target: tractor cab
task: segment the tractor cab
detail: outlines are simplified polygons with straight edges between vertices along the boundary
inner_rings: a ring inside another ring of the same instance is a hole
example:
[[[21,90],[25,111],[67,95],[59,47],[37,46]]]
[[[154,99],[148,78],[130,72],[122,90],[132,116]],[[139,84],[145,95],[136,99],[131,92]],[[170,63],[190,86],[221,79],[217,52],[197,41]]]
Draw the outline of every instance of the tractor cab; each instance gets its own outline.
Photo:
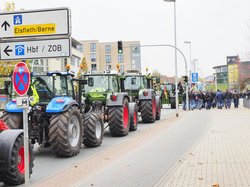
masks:
[[[119,91],[119,87],[117,75],[116,73],[104,72],[96,72],[92,73],[84,74],[84,80],[88,81],[84,88],[86,100],[85,102],[88,104],[92,103],[94,101],[101,101],[104,106],[106,103],[107,95],[111,93],[115,93]]]

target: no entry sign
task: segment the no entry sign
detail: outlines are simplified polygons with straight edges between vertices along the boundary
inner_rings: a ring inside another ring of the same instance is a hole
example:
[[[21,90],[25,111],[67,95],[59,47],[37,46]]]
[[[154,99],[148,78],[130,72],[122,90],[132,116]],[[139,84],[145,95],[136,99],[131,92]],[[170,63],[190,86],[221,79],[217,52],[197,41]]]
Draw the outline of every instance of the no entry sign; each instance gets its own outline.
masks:
[[[17,63],[14,69],[13,75],[13,79],[14,89],[19,96],[24,96],[27,92],[29,88],[30,84],[30,72],[26,64],[22,62],[18,62],[20,63]]]

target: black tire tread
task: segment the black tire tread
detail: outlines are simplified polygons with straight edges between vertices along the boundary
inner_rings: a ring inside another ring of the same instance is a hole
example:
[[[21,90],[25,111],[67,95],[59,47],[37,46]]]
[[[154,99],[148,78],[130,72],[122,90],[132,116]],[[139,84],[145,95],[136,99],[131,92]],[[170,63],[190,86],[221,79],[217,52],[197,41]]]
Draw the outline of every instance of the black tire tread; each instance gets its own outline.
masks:
[[[124,120],[123,113],[123,106],[119,107],[109,107],[108,112],[108,117],[109,129],[112,136],[114,136],[119,137],[128,135],[129,127],[129,121],[128,124],[128,128],[124,128],[123,123],[123,118]],[[127,105],[128,108],[128,102],[125,98],[123,105]]]
[[[79,144],[75,147],[71,147],[71,146],[68,140],[67,132],[68,128],[67,129],[68,124],[68,120],[69,120],[72,114],[76,113],[78,117],[80,125],[80,129],[81,127],[82,129],[82,120],[80,117],[80,113],[76,107],[71,107],[70,109],[62,113],[57,114],[53,115],[52,116],[50,120],[49,131],[49,142],[51,146],[51,148],[55,153],[57,156],[62,157],[72,157],[78,154],[80,150],[80,146],[82,141],[82,134],[83,130],[81,129],[80,130],[80,137]]]
[[[83,121],[84,131],[83,140],[83,144],[87,147],[96,147],[101,145],[103,139],[104,129],[104,125],[100,115],[96,113],[87,113],[89,114],[84,114]],[[96,136],[95,129],[96,131],[96,123],[97,121],[101,122],[102,126],[101,138],[100,136],[99,140]]]
[[[10,129],[21,129],[23,127],[22,122],[23,120],[22,113],[11,113],[4,111],[2,117],[1,115],[1,120],[3,120],[7,125]]]
[[[153,112],[152,104],[152,100],[145,100],[141,101],[141,103],[140,108],[142,121],[145,123],[152,123],[156,120],[155,119]]]

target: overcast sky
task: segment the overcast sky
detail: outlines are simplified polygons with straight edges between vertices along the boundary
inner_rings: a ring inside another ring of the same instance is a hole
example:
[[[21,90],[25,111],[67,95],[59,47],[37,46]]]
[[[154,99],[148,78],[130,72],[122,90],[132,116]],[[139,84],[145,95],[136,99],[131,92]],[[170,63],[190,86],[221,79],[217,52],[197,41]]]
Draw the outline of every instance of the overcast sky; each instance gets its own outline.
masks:
[[[31,0],[13,0],[16,6],[16,10],[24,9],[27,10],[62,7],[68,7],[71,9],[72,23],[72,36],[78,40],[98,40],[102,42],[114,42],[121,40],[125,41],[140,40],[142,45],[147,44],[169,44],[174,45],[174,8],[173,3],[168,3],[161,0]],[[226,56],[240,55],[241,59],[250,60],[250,0],[176,0],[177,28],[177,46],[185,55],[188,61],[188,67],[190,67],[189,45],[183,43],[186,41],[192,41],[192,59],[198,59],[198,65],[201,75],[206,76],[212,74],[214,66],[226,64]],[[147,66],[151,72],[155,70],[172,77],[175,73],[174,58],[174,49],[167,47],[152,47],[150,48],[142,48],[142,67],[144,72]],[[185,73],[183,57],[178,55],[178,75],[181,76]],[[1,1],[0,5],[3,7],[5,1]]]

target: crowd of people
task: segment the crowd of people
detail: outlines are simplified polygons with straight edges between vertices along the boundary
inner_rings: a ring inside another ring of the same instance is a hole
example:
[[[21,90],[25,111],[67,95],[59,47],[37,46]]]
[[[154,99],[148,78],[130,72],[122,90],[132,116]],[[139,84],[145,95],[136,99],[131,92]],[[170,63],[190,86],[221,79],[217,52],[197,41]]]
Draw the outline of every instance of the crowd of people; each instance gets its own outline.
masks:
[[[188,92],[189,106],[188,108],[191,110],[197,109],[202,110],[200,109],[205,108],[208,110],[212,108],[215,108],[222,109],[224,106],[226,110],[231,108],[231,104],[233,101],[234,108],[238,108],[239,106],[239,99],[241,95],[240,94],[237,90],[230,90],[228,89],[224,92],[218,89],[217,92],[209,91],[196,90],[192,90]],[[183,110],[186,110],[186,93],[183,93],[183,98],[182,96],[183,102]]]

